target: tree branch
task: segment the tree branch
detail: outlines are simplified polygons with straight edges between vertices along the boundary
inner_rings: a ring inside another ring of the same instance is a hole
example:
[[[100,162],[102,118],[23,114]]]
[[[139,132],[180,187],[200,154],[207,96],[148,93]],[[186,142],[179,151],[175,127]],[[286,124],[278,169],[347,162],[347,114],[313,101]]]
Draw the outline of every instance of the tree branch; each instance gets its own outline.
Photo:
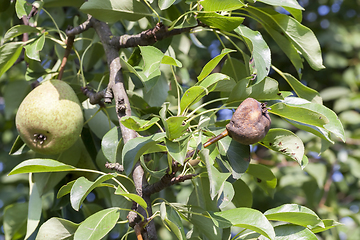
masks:
[[[92,27],[92,22],[91,20],[92,16],[90,15],[88,15],[88,19],[83,23],[78,26],[74,27],[75,28],[67,29],[66,32],[67,36],[74,36],[83,32],[87,30]]]
[[[110,70],[109,77],[109,82],[106,93],[112,93],[116,104],[116,110],[123,139],[125,143],[134,138],[137,137],[137,133],[133,130],[126,128],[120,121],[123,116],[130,116],[131,112],[130,103],[124,87],[119,54],[117,48],[109,44],[109,40],[113,37],[108,25],[93,18],[90,19],[91,23],[97,34],[102,42],[107,59],[107,62]],[[142,187],[148,185],[142,167],[138,161],[133,171],[133,178],[137,194],[143,198],[148,205],[147,212],[152,216],[152,210],[150,196],[144,196],[142,193]],[[152,220],[146,227],[146,231],[144,235],[144,239],[149,239],[153,240],[157,239],[157,236],[154,222]],[[138,218],[130,212],[128,216],[130,225],[135,225]],[[145,210],[138,205],[137,210],[142,216],[147,217]]]
[[[190,30],[199,26],[203,26],[201,24],[197,25],[198,26],[176,29],[174,29],[170,31],[168,31],[166,26],[161,23],[158,23],[153,29],[149,29],[135,35],[129,35],[115,36],[111,39],[109,44],[110,44],[118,49],[123,48],[135,47],[140,46],[145,46],[150,45],[165,38],[180,34],[186,32],[190,32]]]
[[[64,73],[66,63],[69,56],[71,52],[73,45],[75,37],[76,36],[68,36],[68,39],[66,41],[66,48],[59,71],[58,78],[60,80],[62,79],[63,71]]]

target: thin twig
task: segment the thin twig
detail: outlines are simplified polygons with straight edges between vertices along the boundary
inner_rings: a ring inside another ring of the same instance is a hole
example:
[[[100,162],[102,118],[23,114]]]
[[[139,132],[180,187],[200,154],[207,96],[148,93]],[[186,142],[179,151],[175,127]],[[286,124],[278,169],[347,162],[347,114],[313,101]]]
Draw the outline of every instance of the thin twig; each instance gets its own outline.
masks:
[[[59,71],[58,78],[60,80],[62,79],[63,73],[64,72],[66,63],[69,56],[71,52],[73,45],[75,37],[76,36],[68,36],[68,38],[66,42],[67,47],[66,48],[62,61]]]

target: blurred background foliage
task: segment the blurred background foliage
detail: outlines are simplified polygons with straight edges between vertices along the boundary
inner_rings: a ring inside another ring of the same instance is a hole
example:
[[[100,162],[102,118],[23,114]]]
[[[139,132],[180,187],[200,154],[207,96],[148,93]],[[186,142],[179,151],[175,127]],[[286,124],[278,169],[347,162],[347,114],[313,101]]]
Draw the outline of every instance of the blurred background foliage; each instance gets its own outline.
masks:
[[[284,156],[270,151],[260,146],[253,146],[252,161],[270,166],[278,179],[278,184],[274,198],[269,197],[252,181],[244,179],[253,190],[253,208],[263,211],[287,203],[297,203],[308,207],[316,211],[322,219],[334,219],[344,225],[324,232],[319,238],[329,240],[341,239],[358,240],[360,235],[360,128],[360,91],[360,0],[298,0],[305,9],[302,23],[314,32],[320,43],[326,68],[320,71],[313,71],[305,61],[301,79],[302,83],[320,92],[325,105],[336,112],[343,123],[347,136],[346,144],[338,141],[320,155],[321,147],[321,140],[310,133],[299,131],[285,122],[272,116],[273,126],[279,126],[291,129],[303,140],[310,162],[304,171],[294,162],[286,161]],[[19,72],[19,68],[12,68],[0,78],[0,224],[5,206],[15,202],[25,202],[28,195],[28,179],[21,175],[7,177],[7,173],[25,157],[9,156],[9,152],[17,134],[14,124],[14,114],[22,99],[31,89],[26,79],[33,78],[44,69],[39,66],[29,66],[24,77],[25,67]],[[188,71],[181,70],[178,74],[181,83],[184,87],[193,85],[204,64],[219,53],[221,48],[220,43],[212,34],[200,33],[197,38],[205,48],[200,48],[186,38],[178,38],[180,50],[189,54],[178,54],[178,58],[186,67]],[[277,68],[298,77],[297,71],[279,48],[259,25],[252,21],[244,23],[254,29],[259,30],[271,48],[273,62]],[[77,17],[73,19],[67,18],[73,8],[48,8],[49,12],[55,19],[60,29],[65,29],[69,25],[75,25],[82,21]],[[10,7],[5,11],[0,12],[0,36],[4,36],[5,32],[13,25],[21,23],[19,19],[13,18],[14,8]],[[100,77],[96,75],[101,65],[97,64],[97,59],[89,59],[84,66],[87,79],[93,79],[98,82]],[[190,189],[186,183],[181,186],[173,186],[182,189],[175,200],[170,188],[164,191],[161,197],[174,201],[184,202],[182,193],[187,196]],[[281,90],[290,90],[290,86],[272,69],[269,76],[279,81]],[[127,34],[136,33],[149,27],[145,20],[138,25],[134,25]],[[47,14],[39,14],[39,20],[44,25],[52,23]],[[86,202],[90,204],[96,201],[103,201],[101,197],[90,194]],[[120,24],[113,26],[114,34],[120,35],[125,32]],[[221,111],[218,119],[227,119],[232,114],[227,111]],[[166,228],[159,231],[163,239],[170,239]],[[104,55],[100,46],[92,49],[99,56]],[[43,65],[50,64],[54,59],[44,57]],[[116,239],[119,235],[115,231],[108,239]],[[4,239],[3,225],[1,226],[0,239]],[[90,36],[94,34],[91,30],[83,34]],[[211,94],[205,98],[209,100],[215,97]],[[55,54],[61,56],[62,48]],[[0,0],[0,5],[8,2]],[[125,49],[124,54],[130,54]],[[278,11],[287,11],[279,8]]]

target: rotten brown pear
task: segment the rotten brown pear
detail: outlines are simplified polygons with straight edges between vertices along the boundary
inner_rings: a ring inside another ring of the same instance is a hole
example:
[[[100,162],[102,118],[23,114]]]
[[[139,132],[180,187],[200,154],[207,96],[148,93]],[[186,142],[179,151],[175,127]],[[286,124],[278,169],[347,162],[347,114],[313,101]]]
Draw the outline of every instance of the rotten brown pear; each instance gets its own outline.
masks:
[[[207,141],[203,146],[206,147],[228,135],[234,140],[242,144],[246,145],[250,145],[258,142],[265,137],[268,132],[270,128],[271,123],[271,119],[268,113],[268,108],[266,107],[266,103],[261,103],[256,100],[252,98],[247,98],[241,103],[233,115],[230,121],[226,126],[226,130],[225,130],[219,135]]]

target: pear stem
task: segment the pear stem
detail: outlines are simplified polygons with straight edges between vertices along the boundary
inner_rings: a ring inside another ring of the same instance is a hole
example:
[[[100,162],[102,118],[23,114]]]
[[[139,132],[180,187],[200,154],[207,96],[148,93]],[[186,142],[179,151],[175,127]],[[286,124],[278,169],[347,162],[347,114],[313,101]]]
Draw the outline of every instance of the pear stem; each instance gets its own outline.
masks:
[[[228,136],[228,132],[226,128],[223,132],[216,136],[210,139],[203,145],[204,147],[205,148],[216,142],[225,137]]]

